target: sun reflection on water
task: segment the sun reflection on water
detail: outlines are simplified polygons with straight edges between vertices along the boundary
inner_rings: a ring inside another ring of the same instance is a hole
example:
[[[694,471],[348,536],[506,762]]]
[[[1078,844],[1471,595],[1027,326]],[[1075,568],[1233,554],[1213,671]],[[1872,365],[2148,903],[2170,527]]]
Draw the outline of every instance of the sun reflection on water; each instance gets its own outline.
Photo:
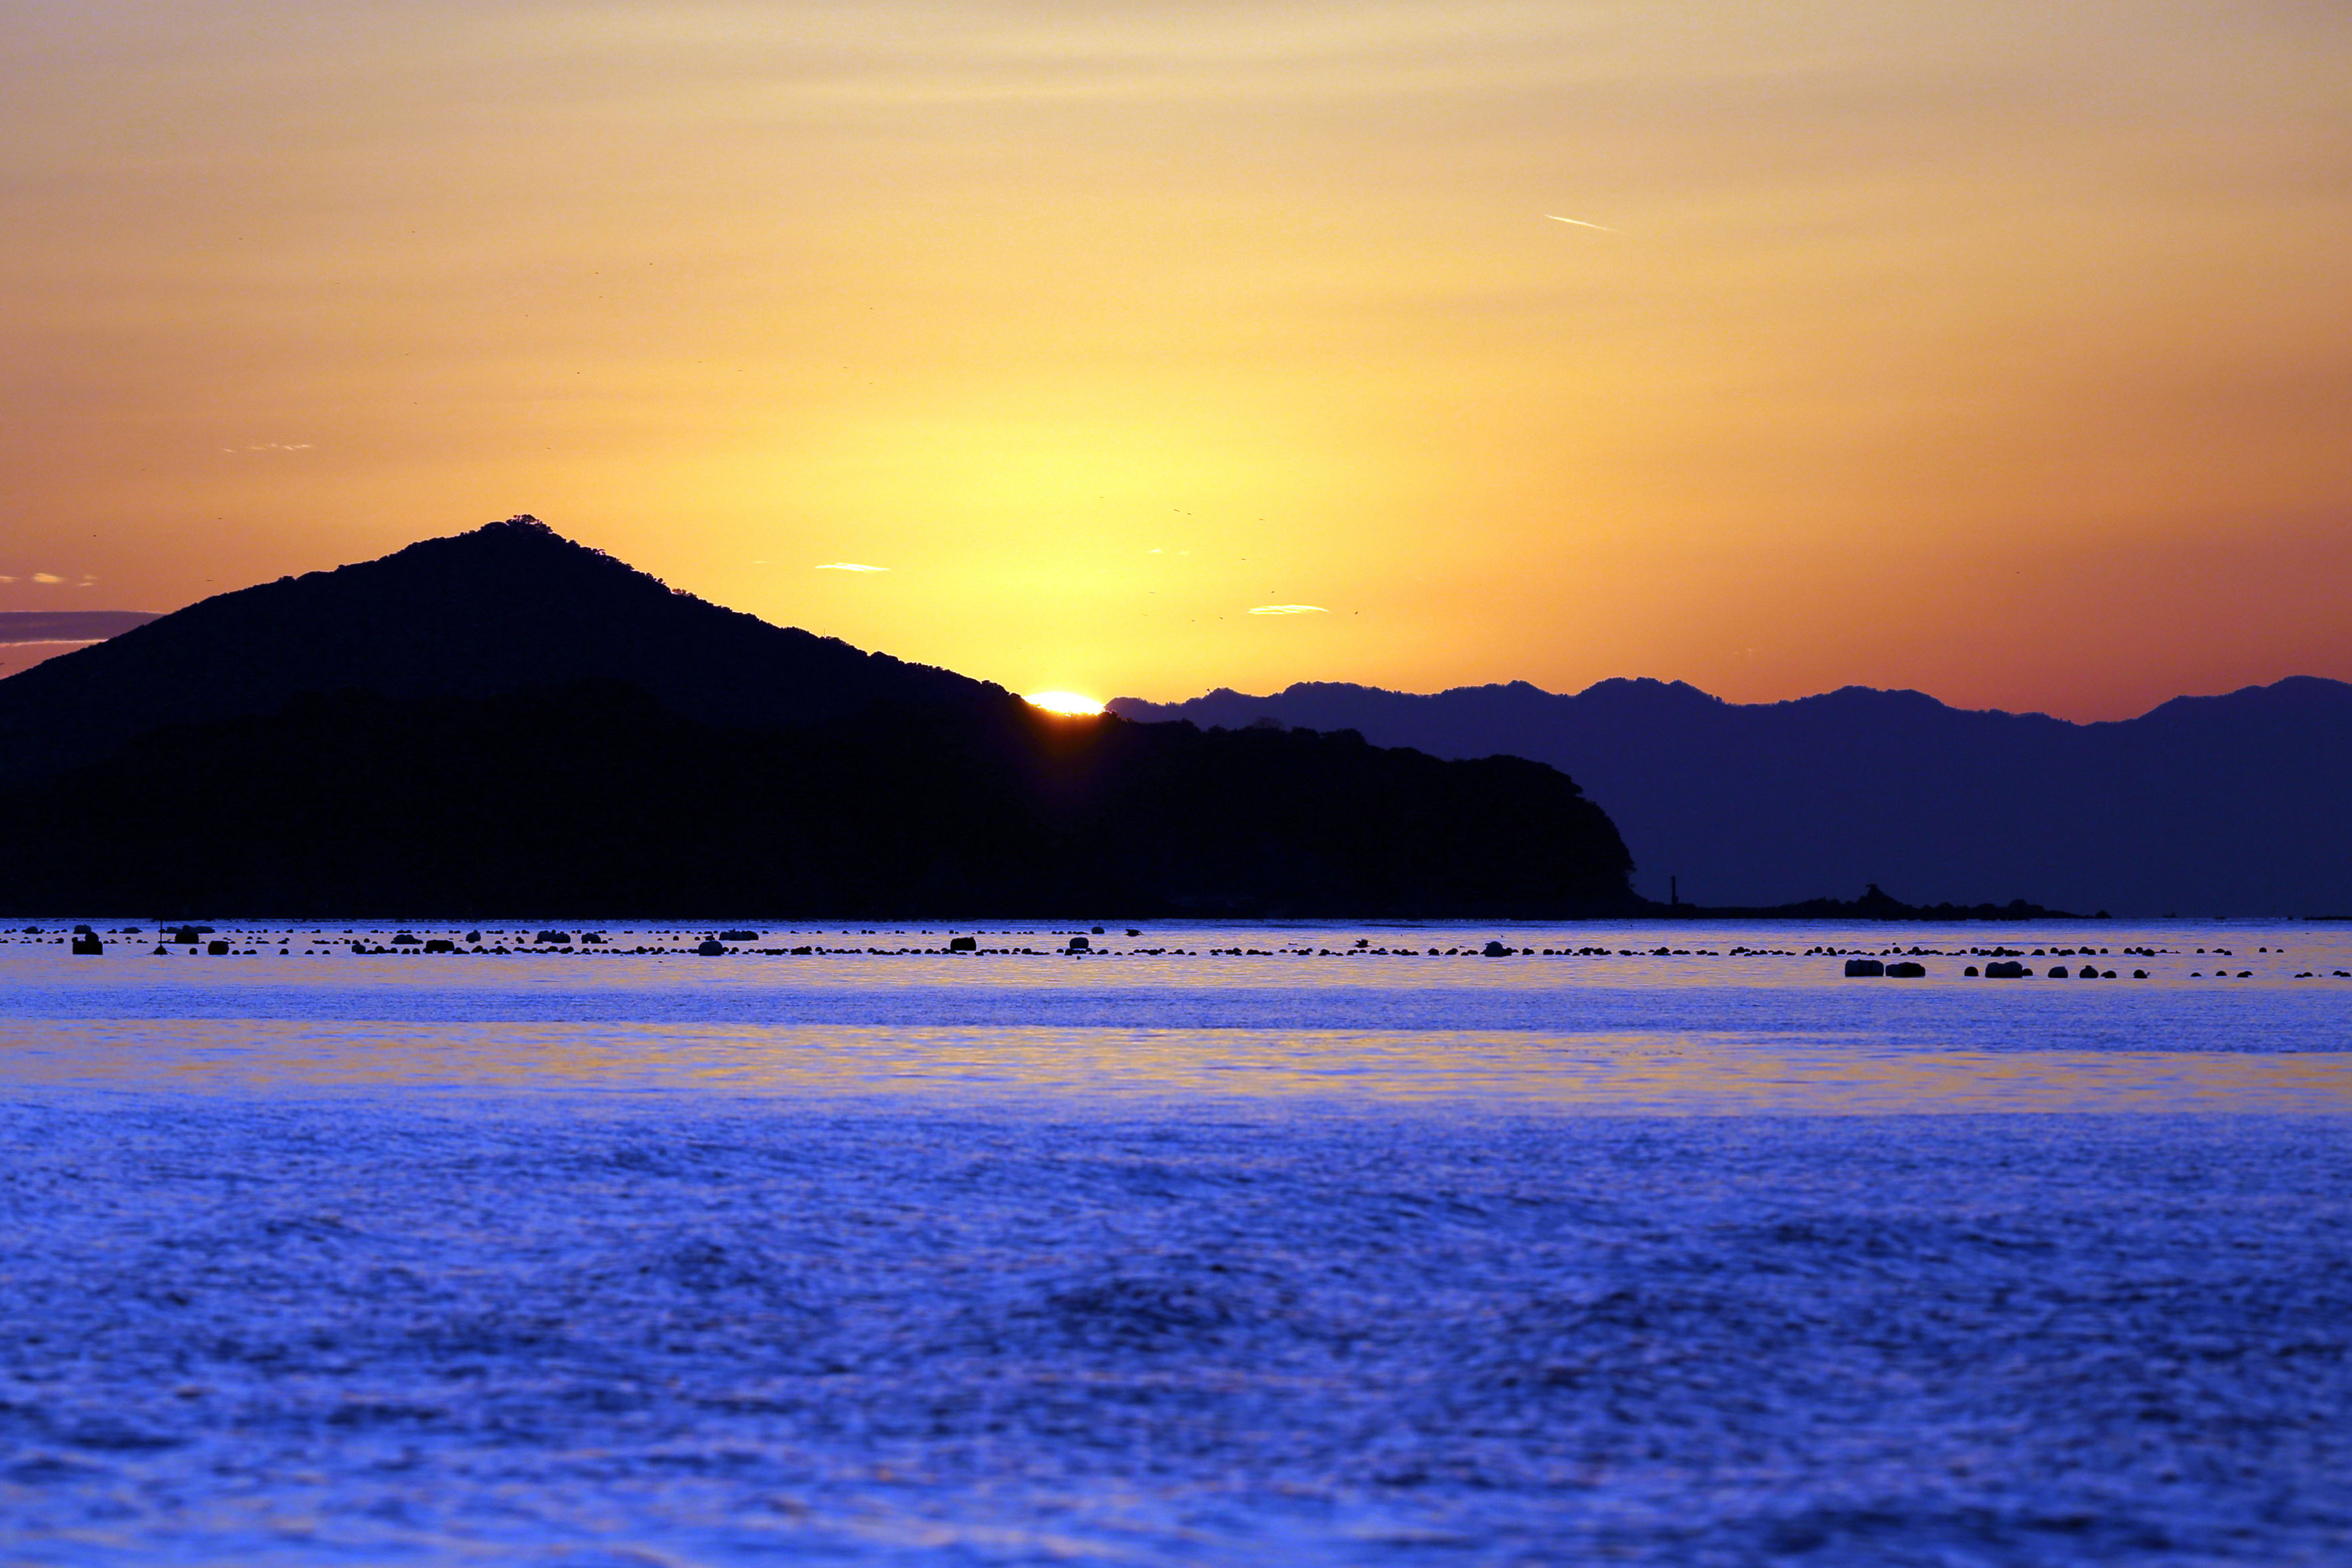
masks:
[[[1056,1105],[1074,1111],[1163,1100],[1507,1105],[1524,1111],[1627,1114],[1850,1114],[2126,1111],[2352,1113],[2352,1056],[2337,1053],[2026,1051],[1878,1051],[1846,1041],[1801,1042],[1762,1035],[1547,1034],[1530,1031],[1402,1031],[500,1023],[493,1024],[171,1019],[131,1021],[0,1021],[0,1082],[13,1086],[305,1095],[435,1091],[456,1093],[717,1094]]]

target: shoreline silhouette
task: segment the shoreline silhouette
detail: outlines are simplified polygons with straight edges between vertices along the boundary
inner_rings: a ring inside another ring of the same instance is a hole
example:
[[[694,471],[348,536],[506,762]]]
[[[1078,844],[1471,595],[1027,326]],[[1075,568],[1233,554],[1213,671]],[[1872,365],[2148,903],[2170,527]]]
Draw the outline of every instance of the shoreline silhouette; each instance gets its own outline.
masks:
[[[520,516],[366,562],[221,595],[178,612],[89,612],[0,615],[0,632],[97,631],[106,638],[0,682],[0,808],[47,831],[0,850],[0,908],[203,906],[299,917],[545,908],[554,915],[799,917],[1256,917],[1981,921],[2078,917],[2057,904],[2138,915],[2352,907],[2352,685],[2303,677],[2102,726],[1951,709],[1920,695],[1853,688],[1785,704],[1729,705],[1678,684],[1613,680],[1566,697],[1520,683],[1421,695],[1309,683],[1262,698],[1223,689],[1180,705],[1116,698],[1097,719],[1046,716],[1000,687],[709,605]],[[1916,905],[1880,892],[1882,880],[1943,894]],[[2089,894],[2049,903],[2013,894],[2057,885]],[[1636,858],[1667,899],[1634,891]]]
[[[1556,768],[1514,758],[1454,760],[1371,746],[1351,732],[1212,729],[1048,715],[995,685],[764,622],[693,598],[522,517],[363,563],[225,594],[0,682],[0,812],[41,829],[0,843],[0,909],[195,908],[307,916],[533,908],[554,917],[650,914],[757,917],[1088,916],[1545,917],[1635,911],[1628,855],[1610,819]]]

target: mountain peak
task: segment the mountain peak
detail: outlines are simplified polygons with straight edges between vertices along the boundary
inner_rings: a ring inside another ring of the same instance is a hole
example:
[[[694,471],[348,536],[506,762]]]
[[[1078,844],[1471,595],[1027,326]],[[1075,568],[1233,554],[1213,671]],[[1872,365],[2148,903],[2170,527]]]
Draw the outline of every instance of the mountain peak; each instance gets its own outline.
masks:
[[[336,568],[325,576],[355,573],[394,577],[404,571],[465,570],[518,571],[601,571],[617,581],[624,577],[672,592],[659,580],[603,551],[566,537],[530,514],[520,514],[458,533],[425,538],[375,559]]]
[[[394,553],[390,559],[414,552],[460,546],[478,549],[487,547],[543,549],[548,547],[601,559],[615,559],[607,553],[566,537],[549,525],[530,514],[519,514],[456,534],[424,539]]]

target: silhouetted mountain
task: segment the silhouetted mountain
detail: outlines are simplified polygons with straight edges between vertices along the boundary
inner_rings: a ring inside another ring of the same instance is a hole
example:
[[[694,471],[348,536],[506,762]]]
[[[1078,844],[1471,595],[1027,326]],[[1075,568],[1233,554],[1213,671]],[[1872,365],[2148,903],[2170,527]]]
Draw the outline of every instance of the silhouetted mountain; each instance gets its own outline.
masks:
[[[531,525],[511,523],[408,549],[384,560],[223,597],[0,684],[8,743],[32,757],[0,801],[0,910],[327,915],[1556,915],[1630,909],[1625,849],[1606,817],[1555,769],[1514,758],[1458,762],[1369,746],[1359,736],[1259,728],[1233,733],[1051,716],[992,685],[874,655],[703,604]]]
[[[2068,908],[2139,915],[2289,914],[2352,912],[2352,685],[2302,676],[2221,696],[2177,698],[2132,721],[2079,725],[2044,716],[1957,710],[1918,693],[1852,687],[1792,702],[1732,705],[1682,684],[1612,679],[1570,696],[1516,683],[1417,695],[1349,685],[1300,685],[1262,698],[1223,690],[1181,704],[1112,703],[1127,717],[1234,726],[1265,717],[1297,726],[1355,727],[1377,744],[1409,746],[1450,758],[1517,754],[1570,770],[1620,826],[1641,870],[1643,893],[1663,899],[1672,874],[1685,900],[1714,905],[1777,906],[1873,882],[1924,898],[2004,902],[2020,895]]]
[[[110,638],[159,618],[155,612],[131,611],[103,610],[100,611],[51,611],[0,612],[0,644],[93,641]]]
[[[0,681],[0,783],[101,758],[131,737],[159,727],[271,713],[298,693],[362,689],[390,696],[486,695],[600,677],[627,681],[682,716],[721,726],[817,722],[887,702],[919,706],[975,700],[1000,688],[758,620],[680,592],[600,552],[565,539],[534,519],[520,517],[457,536],[427,539],[380,559],[226,593]]]

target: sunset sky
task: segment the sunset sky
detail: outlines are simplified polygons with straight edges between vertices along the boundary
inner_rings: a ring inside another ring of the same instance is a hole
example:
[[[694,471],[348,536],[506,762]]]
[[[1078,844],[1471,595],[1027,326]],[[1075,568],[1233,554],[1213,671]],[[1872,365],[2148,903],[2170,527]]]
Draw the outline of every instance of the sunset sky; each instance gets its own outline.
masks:
[[[353,5],[1,0],[0,610],[158,609],[524,512],[716,601],[1011,685],[1161,698],[1323,678],[1419,689],[1518,677],[1566,691],[1616,674],[1679,678],[1741,701],[1852,685],[1916,687],[1955,703],[2114,718],[2178,693],[2352,670],[2352,15],[2334,0],[1788,3],[1024,4],[395,0]]]

